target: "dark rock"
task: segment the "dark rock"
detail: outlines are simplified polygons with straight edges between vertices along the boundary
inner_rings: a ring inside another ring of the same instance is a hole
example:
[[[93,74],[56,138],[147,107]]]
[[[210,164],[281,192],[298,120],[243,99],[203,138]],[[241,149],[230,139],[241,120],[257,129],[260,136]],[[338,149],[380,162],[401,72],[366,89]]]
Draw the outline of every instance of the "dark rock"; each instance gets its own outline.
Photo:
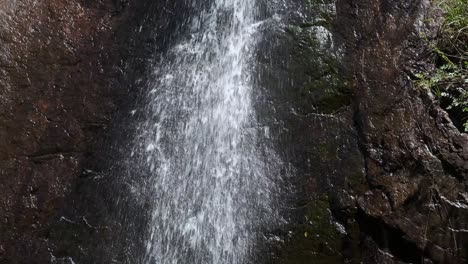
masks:
[[[272,249],[267,261],[282,263],[467,263],[468,256],[468,135],[459,132],[431,95],[413,85],[414,69],[434,67],[425,60],[426,50],[420,36],[423,15],[429,15],[428,6],[421,0],[367,0],[305,1],[293,0],[294,12],[284,11],[286,28],[265,28],[265,37],[257,54],[260,92],[257,108],[259,122],[270,126],[282,160],[296,170],[284,187],[286,205],[282,212],[289,220],[288,225],[271,227]],[[147,65],[154,59],[153,55],[168,47],[183,29],[180,22],[194,10],[184,1],[70,1],[62,0],[40,1],[25,0],[0,2],[0,190],[0,263],[100,263],[137,261],[144,246],[147,199],[122,199],[131,196],[131,183],[138,174],[127,177],[126,172],[132,164],[109,164],[109,160],[120,160],[128,149],[114,144],[126,142],[138,117],[127,116],[148,73]],[[281,172],[285,178],[293,172],[285,170]]]
[[[318,148],[301,154],[317,161],[324,160],[328,167],[316,161],[311,167],[306,161],[293,162],[303,176],[299,183],[297,219],[301,219],[304,211],[300,206],[312,207],[316,204],[318,192],[330,193],[330,208],[333,214],[346,228],[347,238],[336,238],[343,243],[343,260],[354,263],[466,263],[468,256],[466,202],[465,195],[467,191],[467,168],[466,148],[468,136],[459,132],[452,123],[448,114],[440,108],[430,95],[414,86],[410,70],[420,67],[431,68],[430,62],[424,57],[427,49],[420,37],[422,17],[434,14],[424,1],[359,1],[339,0],[330,2],[336,6],[336,14],[330,13],[332,20],[328,26],[334,46],[325,48],[329,55],[339,49],[341,55],[334,59],[345,87],[341,88],[352,102],[337,101],[338,107],[326,101],[324,105],[317,104],[317,92],[294,95],[292,101],[308,100],[303,105],[314,105],[306,111],[313,111],[307,115],[321,116],[331,113],[337,122],[333,125],[326,119],[315,125],[313,121],[306,122],[309,129],[298,129],[311,137],[300,142],[327,148]],[[286,253],[280,253],[280,263],[294,263],[293,257],[306,249],[292,242],[284,244]],[[307,86],[303,80],[311,74],[303,70],[305,58],[300,57],[300,76],[290,75],[298,87]],[[343,148],[331,137],[339,130],[349,149],[340,155]],[[325,51],[320,49],[314,53],[307,53],[309,61],[316,62]],[[302,260],[320,263],[337,263],[316,256]],[[333,84],[326,84],[331,81],[326,79],[319,87],[315,81],[312,86],[320,91]],[[311,3],[314,11],[323,3]],[[296,127],[288,126],[293,132]],[[307,136],[302,134],[294,139]]]
[[[50,1],[16,1],[0,4],[0,122],[0,213],[1,217],[0,232],[0,263],[72,263],[70,259],[53,257],[53,245],[48,238],[47,232],[70,193],[75,187],[83,165],[99,134],[103,132],[118,104],[119,97],[125,92],[122,79],[114,68],[119,62],[120,43],[124,42],[126,35],[120,24],[132,13],[121,2],[116,8],[111,1],[77,1],[54,0]],[[117,17],[112,11],[117,8],[120,12]]]

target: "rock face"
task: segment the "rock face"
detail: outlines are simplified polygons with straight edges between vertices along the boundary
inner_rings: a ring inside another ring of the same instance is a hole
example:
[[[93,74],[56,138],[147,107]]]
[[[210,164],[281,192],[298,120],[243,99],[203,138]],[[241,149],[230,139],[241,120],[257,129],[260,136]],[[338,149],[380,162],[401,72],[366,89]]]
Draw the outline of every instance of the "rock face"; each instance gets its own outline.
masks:
[[[418,67],[430,67],[429,63],[424,64],[428,53],[420,36],[425,17],[430,16],[431,9],[420,1],[364,1],[339,0],[313,3],[313,10],[325,10],[325,15],[318,14],[319,19],[307,18],[291,23],[298,28],[292,32],[293,38],[300,40],[297,49],[308,54],[312,61],[322,69],[337,65],[335,69],[318,76],[303,71],[299,74],[313,76],[302,83],[306,90],[296,97],[308,102],[296,107],[305,109],[302,105],[313,105],[302,118],[322,119],[317,125],[312,121],[296,121],[307,125],[310,138],[298,137],[317,149],[302,157],[310,157],[311,161],[296,165],[305,176],[299,184],[301,190],[295,211],[296,223],[287,228],[291,231],[278,255],[280,263],[342,263],[466,263],[468,256],[468,202],[467,198],[468,162],[468,135],[459,132],[429,93],[416,87],[411,77]],[[339,75],[344,87],[336,86],[333,74]],[[335,55],[332,61],[324,59],[323,50]],[[320,45],[302,41],[309,38],[316,39]],[[325,32],[327,38],[317,37],[318,31]],[[294,64],[302,63],[302,59],[293,59]],[[324,88],[315,85],[322,82]],[[337,102],[338,108],[329,102]],[[342,100],[343,95],[351,100]]]
[[[468,135],[460,133],[452,124],[447,115],[427,93],[415,87],[407,74],[416,66],[414,61],[421,57],[420,39],[415,27],[421,14],[421,3],[417,1],[381,1],[377,4],[364,2],[358,4],[342,3],[344,13],[339,23],[348,23],[354,26],[348,30],[360,33],[351,38],[357,45],[348,48],[348,64],[355,78],[357,91],[354,106],[354,119],[365,164],[367,191],[357,199],[359,224],[377,244],[391,253],[397,258],[406,262],[416,262],[426,259],[435,263],[466,263],[468,256],[468,235],[467,230],[468,210],[467,190],[468,170]],[[348,12],[354,8],[367,11],[357,20]],[[345,42],[349,37],[343,32]]]
[[[121,68],[120,53],[127,31],[121,23],[132,14],[123,1],[75,1],[59,0],[43,1],[0,1],[0,214],[0,263],[48,263],[53,260],[52,247],[48,241],[48,226],[56,220],[58,210],[63,206],[65,197],[70,193],[78,178],[84,173],[82,164],[90,155],[92,147],[99,135],[105,131],[122,95],[126,93]]]
[[[422,0],[342,0],[306,1],[292,0],[293,11],[285,12],[287,27],[267,32],[257,59],[261,86],[269,89],[258,108],[261,121],[270,126],[284,162],[293,164],[295,177],[287,188],[297,190],[285,199],[289,205],[284,210],[290,224],[266,232],[283,239],[282,243],[272,243],[266,263],[467,263],[468,257],[468,135],[459,132],[429,93],[415,87],[411,75],[419,67],[430,67],[420,34],[430,9]],[[137,104],[138,87],[146,81],[148,60],[170,44],[189,8],[187,1],[110,1],[26,0],[0,2],[0,194],[0,263],[134,263],[143,249],[146,200],[128,201],[124,199],[131,191],[125,164],[107,164],[127,153],[124,144],[132,133],[132,104]]]

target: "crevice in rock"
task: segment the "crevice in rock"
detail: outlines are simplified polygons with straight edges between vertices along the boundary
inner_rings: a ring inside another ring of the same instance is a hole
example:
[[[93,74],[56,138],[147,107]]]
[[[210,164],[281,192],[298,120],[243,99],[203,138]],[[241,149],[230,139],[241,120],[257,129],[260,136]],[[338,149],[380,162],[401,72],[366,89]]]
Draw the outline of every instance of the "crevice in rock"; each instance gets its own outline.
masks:
[[[368,162],[369,154],[367,148],[368,141],[367,140],[365,128],[365,123],[362,111],[360,109],[356,109],[354,110],[353,121],[353,125],[357,133],[357,138],[358,146],[362,155],[363,155],[365,163],[365,173],[367,179],[368,177]]]
[[[360,227],[361,232],[370,237],[378,244],[380,249],[388,250],[390,254],[403,261],[409,263],[419,263],[427,257],[423,251],[418,248],[416,244],[406,239],[403,231],[388,225],[380,219],[375,218],[368,215],[366,213],[359,209],[357,214],[356,219]]]
[[[457,179],[460,183],[464,183],[466,180],[463,174],[459,172],[458,168],[450,163],[439,153],[436,155],[441,162],[445,173],[448,175],[450,175]]]
[[[33,162],[42,162],[46,160],[57,159],[62,159],[66,156],[70,156],[80,154],[85,152],[79,151],[68,152],[58,151],[47,151],[49,152],[38,153],[26,156],[26,157],[30,158]]]

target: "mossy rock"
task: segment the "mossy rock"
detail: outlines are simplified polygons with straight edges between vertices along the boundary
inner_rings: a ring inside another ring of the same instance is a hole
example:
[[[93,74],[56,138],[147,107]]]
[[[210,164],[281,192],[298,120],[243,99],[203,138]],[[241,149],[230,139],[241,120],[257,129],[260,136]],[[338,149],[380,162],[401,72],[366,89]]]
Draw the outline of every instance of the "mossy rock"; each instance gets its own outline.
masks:
[[[331,37],[325,37],[323,32],[329,31],[332,26],[332,14],[327,15],[319,15],[324,19],[320,19],[299,25],[290,25],[287,30],[294,42],[294,47],[291,53],[293,59],[290,69],[291,74],[295,80],[303,80],[303,83],[298,84],[299,97],[297,101],[301,101],[304,109],[313,108],[315,112],[330,114],[338,112],[343,108],[350,105],[352,96],[349,81],[339,63],[339,57],[333,50]]]
[[[331,212],[329,208],[328,196],[324,195],[311,204],[307,205],[304,222],[290,228],[290,237],[288,243],[289,247],[285,248],[280,257],[281,263],[288,264],[298,264],[311,263],[324,264],[339,263],[343,262],[343,257],[341,252],[344,245],[345,234],[339,230],[340,226],[334,220]]]

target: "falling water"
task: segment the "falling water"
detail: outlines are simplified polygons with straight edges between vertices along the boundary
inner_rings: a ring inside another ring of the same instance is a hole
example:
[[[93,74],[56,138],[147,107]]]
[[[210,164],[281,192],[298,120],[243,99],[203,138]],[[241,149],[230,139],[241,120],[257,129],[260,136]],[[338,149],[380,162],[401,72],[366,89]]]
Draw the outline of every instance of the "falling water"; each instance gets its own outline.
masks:
[[[190,35],[182,39],[163,55],[163,59],[155,67],[155,77],[149,93],[145,110],[146,120],[140,127],[139,148],[146,152],[140,169],[149,171],[152,177],[148,184],[152,192],[152,214],[146,252],[145,263],[200,263],[225,264],[247,263],[257,237],[256,231],[274,218],[271,207],[273,186],[268,168],[275,155],[262,144],[260,138],[267,137],[266,129],[260,127],[257,123],[252,102],[253,83],[252,76],[252,57],[255,50],[259,24],[255,18],[256,4],[254,0],[214,0],[211,6],[191,20]]]

